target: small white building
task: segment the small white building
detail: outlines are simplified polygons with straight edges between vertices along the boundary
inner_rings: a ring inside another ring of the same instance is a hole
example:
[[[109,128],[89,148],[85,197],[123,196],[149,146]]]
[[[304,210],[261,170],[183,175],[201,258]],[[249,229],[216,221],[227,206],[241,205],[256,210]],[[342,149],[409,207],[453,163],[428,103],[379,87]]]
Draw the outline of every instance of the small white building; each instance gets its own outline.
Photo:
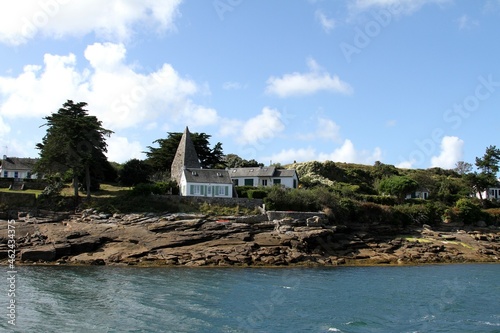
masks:
[[[8,157],[4,155],[1,162],[0,169],[0,178],[13,178],[16,180],[21,180],[26,179],[37,178],[37,175],[33,173],[34,166],[39,159],[29,158],[24,158]]]
[[[407,194],[405,198],[406,199],[420,199],[427,200],[429,196],[429,192],[426,190],[419,190],[412,193]]]
[[[234,168],[229,169],[229,174],[235,186],[255,186],[253,187],[280,185],[286,188],[297,188],[299,181],[298,175],[294,169],[278,169],[272,165],[267,167],[256,167]]]
[[[499,183],[498,182],[497,186],[488,188],[486,191],[482,191],[481,193],[476,193],[476,197],[479,198],[493,200],[500,200],[500,180]]]
[[[203,169],[195,168],[191,169],[185,168],[182,173],[179,186],[181,196],[213,197],[226,198],[231,198],[233,195],[233,184],[227,170]]]

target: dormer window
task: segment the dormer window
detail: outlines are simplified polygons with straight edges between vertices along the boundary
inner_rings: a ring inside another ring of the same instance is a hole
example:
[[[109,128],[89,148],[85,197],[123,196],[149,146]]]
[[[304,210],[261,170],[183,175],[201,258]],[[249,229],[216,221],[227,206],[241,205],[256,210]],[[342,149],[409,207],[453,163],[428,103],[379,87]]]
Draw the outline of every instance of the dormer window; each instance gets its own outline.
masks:
[[[196,171],[192,171],[192,175],[195,176],[197,176],[198,175]]]

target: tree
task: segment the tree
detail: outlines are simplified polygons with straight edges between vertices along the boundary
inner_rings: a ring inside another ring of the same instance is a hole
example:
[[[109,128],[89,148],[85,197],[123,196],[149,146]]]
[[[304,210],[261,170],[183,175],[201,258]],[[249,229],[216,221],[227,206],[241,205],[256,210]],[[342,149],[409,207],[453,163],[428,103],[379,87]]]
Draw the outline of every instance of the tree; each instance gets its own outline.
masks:
[[[170,170],[170,168],[174,158],[183,133],[175,132],[169,132],[167,139],[158,139],[153,142],[159,144],[158,148],[148,146],[149,152],[145,152],[147,157],[147,162],[150,163],[155,171],[161,171]],[[211,149],[209,140],[211,136],[204,133],[191,133],[191,137],[201,165],[204,168],[216,168],[225,167],[223,155],[222,143],[219,142]]]
[[[486,196],[488,196],[487,189],[496,185],[497,181],[496,176],[500,169],[500,149],[490,145],[490,146],[486,148],[486,151],[482,158],[476,157],[475,165],[479,169],[480,173],[475,173],[469,177],[469,182],[472,186],[479,194],[482,200],[482,192],[486,190]]]
[[[227,167],[232,168],[251,167],[255,167],[264,166],[264,164],[262,163],[257,162],[255,159],[249,160],[244,159],[239,156],[235,154],[226,154],[224,158],[225,163]]]
[[[79,178],[83,174],[86,181],[87,199],[90,199],[90,191],[91,173],[98,174],[103,171],[103,161],[108,161],[103,153],[107,152],[107,146],[105,138],[110,136],[113,132],[102,127],[102,123],[94,116],[90,116],[85,108],[88,104],[84,102],[75,103],[71,100],[67,100],[59,110],[51,115],[43,118],[47,121],[43,126],[48,126],[46,134],[42,139],[42,143],[38,143],[36,146],[40,151],[40,159],[36,166],[36,171],[45,173],[64,172],[69,172],[72,176],[75,200],[75,204],[78,203],[78,190]]]
[[[470,173],[472,170],[472,165],[473,164],[462,161],[458,161],[455,166],[454,171],[455,171],[460,175],[464,175]]]
[[[391,176],[380,181],[379,186],[379,190],[384,193],[397,196],[400,201],[402,202],[407,194],[412,192],[416,190],[419,186],[416,181],[405,176]]]
[[[119,180],[122,185],[127,186],[132,186],[136,185],[140,183],[147,183],[150,175],[152,174],[152,169],[151,165],[143,161],[136,159],[131,159],[124,164],[122,168],[119,172]]]

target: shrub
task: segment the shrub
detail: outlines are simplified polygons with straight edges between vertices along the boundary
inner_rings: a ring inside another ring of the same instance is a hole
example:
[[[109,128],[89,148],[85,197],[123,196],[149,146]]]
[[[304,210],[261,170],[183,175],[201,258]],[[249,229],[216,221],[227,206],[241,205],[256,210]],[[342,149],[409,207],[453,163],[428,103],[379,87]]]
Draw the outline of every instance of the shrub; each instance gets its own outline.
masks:
[[[264,199],[267,195],[267,191],[263,190],[251,190],[247,191],[248,198],[253,199]]]
[[[458,217],[466,224],[472,224],[484,218],[484,216],[481,210],[481,207],[472,200],[467,198],[463,198],[458,200],[455,206],[458,212]]]
[[[154,185],[152,184],[143,183],[139,183],[132,188],[131,192],[130,192],[132,196],[147,196],[151,195],[154,191]]]

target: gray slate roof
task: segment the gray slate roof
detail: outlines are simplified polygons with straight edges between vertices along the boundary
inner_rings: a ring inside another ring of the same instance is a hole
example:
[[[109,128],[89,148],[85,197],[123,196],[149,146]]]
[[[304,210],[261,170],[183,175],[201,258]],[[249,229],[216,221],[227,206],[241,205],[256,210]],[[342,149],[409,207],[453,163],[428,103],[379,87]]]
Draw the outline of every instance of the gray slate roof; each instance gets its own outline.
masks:
[[[229,173],[232,178],[243,177],[293,177],[297,172],[293,169],[277,169],[273,165],[268,167],[253,167],[237,168],[233,168],[229,169]]]
[[[2,169],[5,170],[22,170],[31,171],[34,167],[38,159],[34,158],[24,158],[9,157],[2,159]]]
[[[233,168],[229,169],[229,173],[231,177],[272,177],[275,173],[276,168],[273,166],[269,166],[271,167],[251,167],[237,168]]]
[[[232,181],[227,170],[213,169],[209,169],[187,168],[183,170],[187,182],[192,183],[202,183],[223,184],[232,184]]]

